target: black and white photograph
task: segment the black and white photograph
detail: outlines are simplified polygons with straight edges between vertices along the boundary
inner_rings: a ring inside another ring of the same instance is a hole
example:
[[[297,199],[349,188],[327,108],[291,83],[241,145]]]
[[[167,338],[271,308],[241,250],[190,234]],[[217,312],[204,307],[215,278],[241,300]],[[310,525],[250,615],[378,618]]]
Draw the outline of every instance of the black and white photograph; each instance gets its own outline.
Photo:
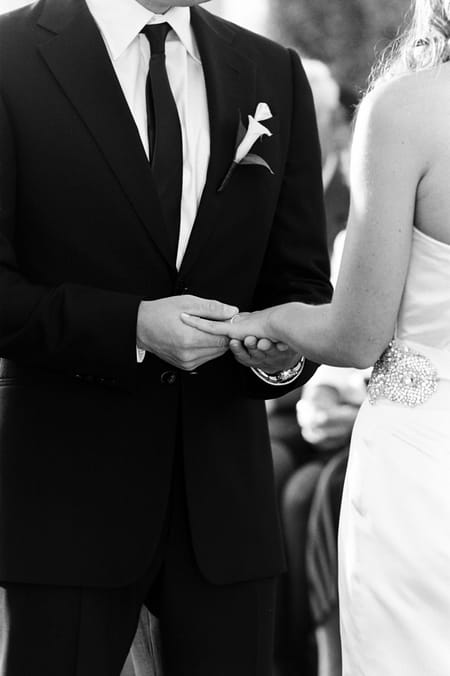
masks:
[[[450,0],[108,0],[0,0],[0,676],[450,676],[450,133]]]

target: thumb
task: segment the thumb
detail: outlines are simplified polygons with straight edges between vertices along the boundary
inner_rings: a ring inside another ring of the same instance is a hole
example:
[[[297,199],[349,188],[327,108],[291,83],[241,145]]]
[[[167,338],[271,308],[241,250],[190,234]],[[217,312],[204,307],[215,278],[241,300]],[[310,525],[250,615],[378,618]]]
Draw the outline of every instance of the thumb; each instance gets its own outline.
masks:
[[[251,313],[247,312],[245,312],[239,313],[239,311],[236,313],[237,315],[233,321],[233,323],[235,323],[241,321],[246,318],[250,316]]]
[[[200,317],[221,321],[227,321],[240,312],[237,307],[222,303],[218,301],[195,298],[190,312]]]

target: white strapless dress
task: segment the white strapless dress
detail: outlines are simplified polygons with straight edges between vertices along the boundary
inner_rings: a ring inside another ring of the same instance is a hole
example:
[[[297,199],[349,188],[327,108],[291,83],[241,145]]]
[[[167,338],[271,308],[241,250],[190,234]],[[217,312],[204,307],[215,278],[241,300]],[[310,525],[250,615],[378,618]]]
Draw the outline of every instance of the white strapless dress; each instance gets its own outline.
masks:
[[[344,676],[450,676],[450,248],[415,229],[409,270],[397,324],[398,348],[392,360],[379,365],[379,376],[372,390],[375,401],[363,403],[353,434],[342,505],[339,535],[339,585]],[[413,407],[405,401],[411,392],[426,400]]]

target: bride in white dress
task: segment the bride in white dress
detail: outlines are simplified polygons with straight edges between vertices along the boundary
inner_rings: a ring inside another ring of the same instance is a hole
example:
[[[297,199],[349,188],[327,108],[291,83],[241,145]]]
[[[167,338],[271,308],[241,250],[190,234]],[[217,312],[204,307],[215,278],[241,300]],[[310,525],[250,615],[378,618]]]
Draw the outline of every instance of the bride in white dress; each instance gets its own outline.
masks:
[[[380,75],[361,104],[356,123],[351,162],[351,209],[342,267],[332,304],[316,307],[291,303],[261,312],[237,316],[231,324],[216,323],[189,316],[182,317],[189,325],[240,341],[254,335],[262,352],[276,342],[286,343],[310,359],[332,365],[366,367],[377,361],[365,401],[354,429],[343,501],[339,539],[340,594],[344,676],[450,676],[450,41],[450,0],[416,0],[414,18],[410,27],[380,71]]]

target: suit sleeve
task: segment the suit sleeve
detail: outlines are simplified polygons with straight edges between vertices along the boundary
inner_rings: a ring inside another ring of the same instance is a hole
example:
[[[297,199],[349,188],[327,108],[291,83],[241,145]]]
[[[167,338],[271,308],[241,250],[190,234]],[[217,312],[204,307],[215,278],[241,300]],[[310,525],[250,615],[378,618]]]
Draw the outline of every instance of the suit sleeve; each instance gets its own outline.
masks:
[[[329,280],[329,261],[326,238],[326,226],[323,196],[321,154],[312,92],[299,58],[293,50],[288,50],[292,79],[292,113],[290,134],[283,182],[263,267],[254,299],[254,309],[261,309],[291,301],[297,301],[313,304],[322,304],[330,301],[332,290]],[[249,371],[246,375],[246,387],[250,397],[270,399],[281,396],[305,383],[315,372],[318,365],[307,361],[301,375],[290,385],[275,387],[264,383]]]
[[[14,245],[16,202],[19,197],[16,193],[16,165],[12,127],[4,103],[0,97],[0,356],[33,366],[62,372],[73,375],[80,373],[113,379],[130,378],[136,366],[136,324],[138,307],[141,299],[131,295],[69,283],[51,287],[35,283],[21,271],[20,262]]]

